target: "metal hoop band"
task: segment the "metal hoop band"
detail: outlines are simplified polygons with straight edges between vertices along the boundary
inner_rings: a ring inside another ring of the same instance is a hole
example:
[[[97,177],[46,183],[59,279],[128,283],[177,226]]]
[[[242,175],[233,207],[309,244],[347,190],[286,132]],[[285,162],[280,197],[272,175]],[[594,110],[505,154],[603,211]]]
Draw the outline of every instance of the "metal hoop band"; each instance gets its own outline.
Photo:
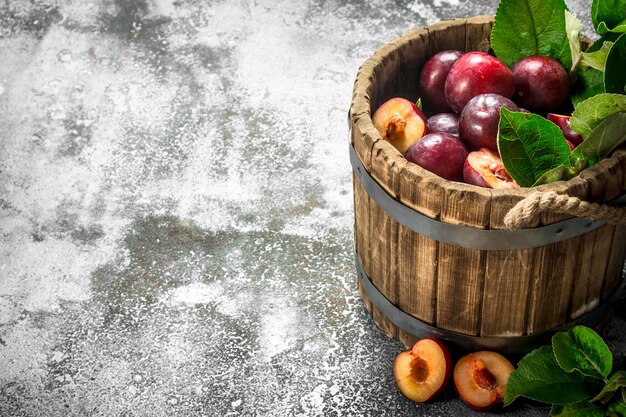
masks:
[[[369,300],[376,308],[396,326],[417,338],[434,338],[451,343],[462,349],[473,351],[487,349],[509,354],[527,352],[539,346],[548,342],[554,332],[565,330],[575,325],[584,325],[592,327],[602,322],[619,299],[624,288],[624,280],[617,289],[606,301],[596,308],[573,321],[550,331],[531,335],[506,337],[494,336],[472,336],[437,328],[418,319],[408,314],[397,307],[382,294],[374,285],[365,272],[357,254],[355,257],[357,273],[363,289]]]
[[[480,229],[438,221],[420,213],[408,207],[391,197],[370,175],[360,160],[352,145],[350,145],[350,160],[355,173],[367,193],[386,213],[400,224],[419,234],[441,242],[454,244],[461,247],[485,250],[505,250],[535,248],[584,234],[604,225],[605,221],[592,221],[581,218],[572,218],[549,225],[526,229],[512,230],[496,230]],[[612,203],[620,203],[626,199],[625,194]]]

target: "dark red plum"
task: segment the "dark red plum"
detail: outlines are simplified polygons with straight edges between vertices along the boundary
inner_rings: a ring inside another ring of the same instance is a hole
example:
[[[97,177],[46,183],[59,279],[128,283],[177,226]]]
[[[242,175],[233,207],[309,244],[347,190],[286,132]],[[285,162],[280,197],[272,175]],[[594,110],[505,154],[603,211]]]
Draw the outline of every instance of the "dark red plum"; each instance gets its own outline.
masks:
[[[458,116],[454,113],[441,113],[434,115],[427,119],[427,131],[430,133],[442,132],[451,134],[458,137],[459,133],[458,122]]]
[[[576,132],[571,129],[570,122],[571,116],[556,114],[552,113],[548,113],[547,118],[550,121],[556,124],[560,128],[563,133],[565,138],[570,142],[576,146],[581,144],[583,140],[583,136]]]
[[[464,144],[456,137],[447,133],[439,132],[441,133],[431,133],[426,135],[416,143],[409,148],[405,154],[406,159],[443,178],[449,180],[462,180],[463,176],[463,165],[468,154],[468,152]]]
[[[547,56],[537,55],[524,58],[516,63],[512,69],[513,78],[515,83],[515,93],[513,99],[519,106],[526,108],[533,112],[540,113],[559,110],[565,103],[569,96],[569,78],[566,70],[556,59]]]
[[[436,113],[452,111],[446,102],[445,93],[445,85],[446,79],[450,70],[454,64],[464,53],[457,50],[445,50],[434,55],[427,61],[422,69],[420,79],[421,95],[428,110]]]
[[[519,111],[517,105],[507,98],[497,94],[481,94],[471,99],[464,108],[459,119],[459,134],[462,141],[471,149],[488,148],[488,149],[497,150],[497,140],[498,126],[500,118],[500,109],[504,107],[512,111]]]
[[[514,94],[515,85],[511,71],[503,62],[492,56],[482,52],[468,52],[458,59],[449,72],[445,85],[445,94],[448,105],[456,112],[460,113],[467,103],[475,96],[488,93],[498,94],[510,99]]]

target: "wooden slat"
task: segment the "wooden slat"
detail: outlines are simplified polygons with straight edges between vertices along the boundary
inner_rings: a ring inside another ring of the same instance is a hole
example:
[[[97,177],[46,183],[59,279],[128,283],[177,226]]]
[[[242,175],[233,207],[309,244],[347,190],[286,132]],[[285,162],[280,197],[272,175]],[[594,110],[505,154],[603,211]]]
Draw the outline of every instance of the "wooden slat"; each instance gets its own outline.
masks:
[[[437,302],[436,317],[437,327],[469,335],[478,335],[480,330],[482,299],[486,261],[486,251],[475,249],[463,248],[452,244],[440,243],[438,255],[437,288]],[[441,216],[441,220],[449,223],[470,226],[480,228],[485,228],[489,225],[490,205],[490,194],[489,190],[469,185],[445,181],[441,186],[445,189]]]
[[[578,275],[572,290],[572,300],[569,319],[575,319],[597,307],[601,299],[602,288],[611,251],[612,240],[615,227],[610,225],[605,225],[585,235],[580,250]]]
[[[602,291],[602,300],[605,300],[611,296],[616,291],[621,281],[624,265],[626,258],[626,226],[617,226],[614,231],[611,250]]]
[[[527,311],[527,302],[530,290],[530,277],[532,273],[532,261],[534,253],[534,248],[524,250],[508,250],[488,251],[486,261],[481,328],[480,334],[484,336],[515,336],[524,335],[526,331]],[[491,190],[490,229],[503,229],[505,216],[511,208],[529,194],[528,188],[519,190]],[[507,314],[501,314],[504,310]]]
[[[357,177],[353,172],[354,207],[355,219],[355,249],[357,254],[363,265],[367,264],[369,269],[370,250],[369,246],[370,238],[370,227],[369,223],[370,219],[369,206],[370,199]],[[371,311],[371,306],[369,300],[365,303],[367,309]],[[361,287],[359,284],[359,290],[363,296]]]
[[[452,22],[448,21],[436,23],[427,27],[429,34],[429,43],[430,51],[429,55],[431,56],[441,51],[454,49],[464,51],[466,46],[466,27],[467,19],[457,19]]]
[[[527,333],[531,334],[550,330],[567,322],[572,299],[573,285],[581,280],[580,269],[580,246],[585,238],[577,237],[535,249],[533,253],[533,269],[529,299],[527,329]],[[586,199],[589,187],[587,182],[578,177],[566,182],[559,182],[537,187],[538,191],[553,191]],[[551,224],[571,217],[572,216],[549,212],[544,212],[539,217],[539,225]]]
[[[400,72],[394,77],[398,84],[399,96],[403,97],[413,102],[415,102],[420,95],[419,88],[419,76],[422,66],[430,56],[429,39],[429,35],[428,31],[423,29],[412,32],[401,38],[395,43],[399,54],[403,59],[400,65]]]
[[[577,318],[598,306],[602,297],[602,289],[605,285],[604,281],[607,276],[607,271],[612,253],[612,249],[615,226],[605,225],[586,235],[581,245],[579,258],[580,262],[579,274],[573,285],[570,312],[570,319]],[[580,179],[586,181],[589,185],[589,200],[600,202],[609,201],[621,194],[623,168],[617,158],[608,158],[601,161],[591,169],[584,171],[579,175]]]
[[[399,226],[396,221],[374,201],[370,199],[370,270],[368,274],[375,287],[390,301],[396,305],[398,301],[398,293],[397,289],[398,277],[398,242]],[[372,149],[371,169],[372,177],[393,197],[398,196],[400,185],[400,173],[407,163],[406,159],[391,145],[386,141],[382,140],[375,143]],[[397,336],[397,327],[380,312],[374,308],[374,319],[386,333],[393,337]]]
[[[466,29],[466,36],[465,51],[479,51],[487,53],[490,48],[490,35],[493,24],[493,16],[477,16],[467,20]]]
[[[400,226],[398,264],[398,306],[404,311],[429,324],[435,325],[436,316],[437,278],[438,256],[438,242]],[[407,164],[401,175],[400,182],[400,201],[406,205],[432,218],[439,218],[443,196],[443,190],[440,185],[442,180],[435,175],[426,171],[414,164]]]

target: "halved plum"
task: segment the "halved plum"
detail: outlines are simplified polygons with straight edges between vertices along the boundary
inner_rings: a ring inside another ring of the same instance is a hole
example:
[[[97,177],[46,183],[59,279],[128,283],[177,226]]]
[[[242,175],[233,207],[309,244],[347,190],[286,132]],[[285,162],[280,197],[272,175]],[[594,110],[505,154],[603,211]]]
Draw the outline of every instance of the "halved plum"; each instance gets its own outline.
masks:
[[[506,170],[498,154],[486,148],[480,149],[469,153],[463,167],[463,178],[466,183],[486,188],[503,189],[519,189],[519,186]]]
[[[410,350],[401,352],[394,361],[394,377],[400,391],[410,400],[420,402],[428,401],[436,397],[447,385],[451,377],[452,363],[450,354],[446,346],[437,339],[420,339]]]
[[[373,124],[383,138],[388,141],[399,151],[404,154],[408,148],[422,138],[427,133],[426,122],[426,118],[423,113],[415,104],[404,98],[397,97],[389,100],[382,104],[375,112],[372,118]]]
[[[454,382],[455,388],[462,400],[471,408],[480,411],[485,411],[502,402],[505,394],[509,376],[515,369],[511,362],[503,356],[498,353],[490,351],[477,351],[469,354],[459,359],[454,369]]]

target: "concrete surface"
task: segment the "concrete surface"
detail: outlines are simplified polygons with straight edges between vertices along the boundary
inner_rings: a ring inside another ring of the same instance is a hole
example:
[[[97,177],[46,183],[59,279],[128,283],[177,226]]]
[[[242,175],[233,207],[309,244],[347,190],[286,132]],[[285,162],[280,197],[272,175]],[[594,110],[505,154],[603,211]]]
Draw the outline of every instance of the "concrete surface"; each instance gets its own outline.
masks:
[[[443,19],[495,13],[496,1],[476,2],[453,0],[403,1],[245,0],[237,1],[145,0],[4,0],[0,8],[0,416],[435,416],[474,415],[451,394],[435,404],[417,405],[401,397],[392,379],[392,360],[402,347],[375,327],[361,305],[356,287],[353,255],[351,175],[346,146],[346,116],[356,69],[377,47],[411,29]],[[624,352],[624,312],[610,323],[606,336],[615,352]],[[546,409],[525,404],[507,411],[510,416],[546,415]],[[587,23],[590,1],[567,3]]]

